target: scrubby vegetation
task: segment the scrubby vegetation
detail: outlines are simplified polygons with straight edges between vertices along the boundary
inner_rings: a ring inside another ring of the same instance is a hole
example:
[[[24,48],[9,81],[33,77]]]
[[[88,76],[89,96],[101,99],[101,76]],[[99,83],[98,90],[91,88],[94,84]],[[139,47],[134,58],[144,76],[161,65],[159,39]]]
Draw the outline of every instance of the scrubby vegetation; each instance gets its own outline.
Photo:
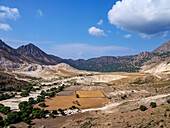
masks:
[[[10,95],[6,94],[1,94],[0,97],[0,101],[5,100],[11,98],[16,96],[14,94]]]
[[[140,108],[141,111],[143,111],[147,110],[147,107],[143,105],[141,105]]]
[[[150,105],[152,108],[156,108],[157,107],[156,102],[151,102]]]

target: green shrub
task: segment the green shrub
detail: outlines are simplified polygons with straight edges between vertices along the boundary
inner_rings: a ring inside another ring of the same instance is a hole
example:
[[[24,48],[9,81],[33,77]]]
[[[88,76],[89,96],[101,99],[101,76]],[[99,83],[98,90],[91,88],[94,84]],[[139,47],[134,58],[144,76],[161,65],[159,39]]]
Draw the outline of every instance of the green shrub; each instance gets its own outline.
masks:
[[[156,102],[151,102],[150,105],[152,108],[156,108],[157,107]]]
[[[31,97],[30,99],[29,97],[28,104],[32,105],[38,102],[35,101],[37,100],[33,100],[35,99]]]
[[[17,88],[16,90],[17,92],[21,92],[21,88]]]
[[[76,109],[77,107],[73,105],[73,106],[68,109]]]
[[[58,114],[57,110],[53,110],[52,113],[54,114]]]
[[[10,124],[17,123],[21,121],[20,114],[19,112],[10,112],[12,113],[8,113],[7,116],[7,120]]]
[[[8,128],[17,128],[15,126],[11,126]]]
[[[79,96],[80,95],[76,94],[76,98],[79,98]]]
[[[26,91],[25,91],[21,93],[20,96],[25,97],[29,96],[29,93]]]
[[[11,96],[7,94],[1,94],[0,97],[0,101],[3,100],[4,100],[14,97],[16,95],[11,95]]]
[[[49,116],[53,118],[55,117],[53,113],[50,113]]]
[[[166,101],[168,102],[169,105],[170,103],[170,99]]]
[[[147,110],[147,107],[143,105],[141,105],[140,108],[141,111],[143,111]]]
[[[3,119],[1,120],[0,121],[0,126],[4,127],[4,123]]]
[[[6,115],[7,114],[10,112],[10,107],[7,107],[3,106],[5,107],[0,108],[0,112]]]
[[[120,97],[123,99],[127,98],[127,95],[125,95]]]
[[[37,96],[37,102],[43,102],[45,97],[43,96]]]
[[[40,109],[41,108],[33,108],[32,112],[32,116],[35,118],[45,118],[45,111]]]
[[[39,106],[43,108],[47,106],[46,105],[45,103],[40,103]]]
[[[25,123],[30,124],[31,124],[32,121],[31,120],[29,117],[25,117],[23,120]]]

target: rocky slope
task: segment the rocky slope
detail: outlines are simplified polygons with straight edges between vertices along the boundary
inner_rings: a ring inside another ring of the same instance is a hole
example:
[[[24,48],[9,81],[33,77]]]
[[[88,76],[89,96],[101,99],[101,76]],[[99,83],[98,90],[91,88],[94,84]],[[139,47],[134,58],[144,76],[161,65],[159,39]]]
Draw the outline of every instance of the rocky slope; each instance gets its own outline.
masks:
[[[170,52],[170,40],[169,40],[163,44],[152,52],[153,53],[161,54],[164,53]]]
[[[58,57],[51,55],[49,55],[44,52],[36,46],[30,43],[31,44],[25,45],[24,45],[16,49],[17,53],[21,55],[29,60],[34,63],[48,65],[54,65],[58,63],[61,63],[62,61],[62,59]]]
[[[0,59],[7,60],[9,60],[13,62],[22,63],[25,61],[29,61],[21,55],[16,52],[16,50],[6,44],[1,40],[0,41]]]

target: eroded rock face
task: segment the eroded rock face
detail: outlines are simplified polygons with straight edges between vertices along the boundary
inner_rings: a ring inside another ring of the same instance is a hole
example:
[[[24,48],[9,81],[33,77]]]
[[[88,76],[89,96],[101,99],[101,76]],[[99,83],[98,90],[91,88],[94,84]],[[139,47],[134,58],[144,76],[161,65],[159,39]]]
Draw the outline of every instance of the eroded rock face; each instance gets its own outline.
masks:
[[[87,82],[108,82],[120,79],[125,78],[128,76],[116,75],[94,75],[96,76],[92,76],[84,77],[78,80],[78,82],[82,82],[80,83]]]
[[[143,71],[142,69],[143,72],[152,73],[163,73],[170,74],[170,63],[166,61],[164,62],[162,62],[157,64],[153,66],[152,65],[144,66],[142,67]]]

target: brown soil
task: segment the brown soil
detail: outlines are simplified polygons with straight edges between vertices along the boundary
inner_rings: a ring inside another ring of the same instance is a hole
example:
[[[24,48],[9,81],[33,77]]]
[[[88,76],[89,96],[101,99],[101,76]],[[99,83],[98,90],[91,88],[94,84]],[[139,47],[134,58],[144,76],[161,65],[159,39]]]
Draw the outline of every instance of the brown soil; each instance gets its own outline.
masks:
[[[84,97],[89,98],[87,97],[92,98],[100,98],[98,97],[104,98],[105,97],[101,91],[76,91],[76,94],[78,94],[80,98],[86,98]]]

